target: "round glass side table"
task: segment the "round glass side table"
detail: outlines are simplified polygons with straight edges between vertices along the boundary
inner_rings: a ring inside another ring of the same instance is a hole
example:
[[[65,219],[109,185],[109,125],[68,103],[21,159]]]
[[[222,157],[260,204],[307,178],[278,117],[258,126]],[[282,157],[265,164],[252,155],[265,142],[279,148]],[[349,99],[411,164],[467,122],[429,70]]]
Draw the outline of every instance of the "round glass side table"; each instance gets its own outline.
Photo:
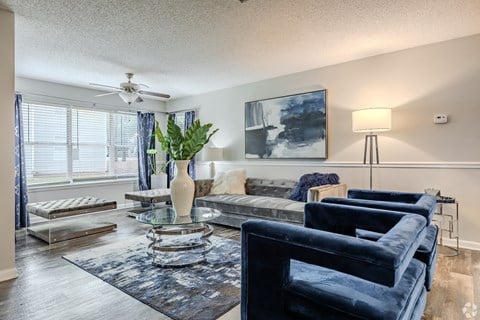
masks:
[[[189,216],[178,216],[173,207],[164,207],[145,212],[137,216],[136,220],[143,223],[149,224],[153,227],[148,231],[146,237],[151,241],[147,248],[147,254],[151,256],[153,264],[160,267],[183,267],[205,261],[207,252],[212,248],[212,244],[209,239],[212,234],[214,229],[210,224],[206,223],[220,216],[221,212],[215,209],[204,207],[193,207]]]

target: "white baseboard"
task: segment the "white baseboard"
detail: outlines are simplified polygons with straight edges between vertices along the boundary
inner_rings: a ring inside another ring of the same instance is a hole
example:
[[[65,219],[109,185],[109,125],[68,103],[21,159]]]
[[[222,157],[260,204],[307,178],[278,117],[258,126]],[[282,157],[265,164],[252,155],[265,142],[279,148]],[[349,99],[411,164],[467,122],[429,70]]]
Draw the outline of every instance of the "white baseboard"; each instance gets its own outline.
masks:
[[[480,251],[480,243],[471,241],[463,240],[460,239],[459,242],[459,247],[464,249],[475,250]],[[455,248],[456,246],[456,241],[455,239],[445,238],[445,236],[442,240],[444,245]]]
[[[18,277],[18,274],[16,268],[9,268],[11,269],[1,270],[0,271],[0,282],[1,282],[16,278]]]

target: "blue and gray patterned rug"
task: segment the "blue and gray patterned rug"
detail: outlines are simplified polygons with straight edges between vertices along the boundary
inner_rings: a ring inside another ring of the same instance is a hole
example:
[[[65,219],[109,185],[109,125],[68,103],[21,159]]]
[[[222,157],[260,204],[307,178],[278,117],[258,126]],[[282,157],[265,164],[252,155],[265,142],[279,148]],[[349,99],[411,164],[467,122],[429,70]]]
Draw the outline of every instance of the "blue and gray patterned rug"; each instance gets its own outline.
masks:
[[[95,276],[164,314],[176,320],[211,320],[216,319],[228,311],[240,302],[240,244],[236,241],[214,236],[210,238],[214,247],[206,254],[207,261],[191,266],[182,268],[162,268],[151,265],[151,259],[146,253],[148,240],[143,236],[134,238],[124,242],[87,250],[62,257]]]

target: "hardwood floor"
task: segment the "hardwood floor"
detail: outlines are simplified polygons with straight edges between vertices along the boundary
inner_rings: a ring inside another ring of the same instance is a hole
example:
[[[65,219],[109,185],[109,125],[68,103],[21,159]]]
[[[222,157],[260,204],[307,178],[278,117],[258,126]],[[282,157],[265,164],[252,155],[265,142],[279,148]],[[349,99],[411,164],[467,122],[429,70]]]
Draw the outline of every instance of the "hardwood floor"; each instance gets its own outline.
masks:
[[[461,249],[458,256],[449,257],[439,255],[437,263],[437,268],[432,291],[428,294],[427,307],[425,311],[424,319],[432,320],[443,319],[480,319],[480,251],[476,251]],[[471,314],[473,307],[473,303],[479,309],[476,317]],[[466,307],[466,312],[470,312],[472,318],[463,313],[463,307]]]
[[[149,226],[136,222],[133,218],[127,217],[125,211],[118,210],[102,213],[94,213],[95,217],[102,216],[104,220],[118,224],[117,231],[95,235],[58,243],[49,246],[44,242],[28,235],[22,230],[17,232],[16,259],[19,278],[0,283],[0,320],[79,319],[157,319],[164,320],[169,318],[68,262],[60,257],[67,254],[124,240],[134,236],[145,234]],[[444,320],[467,319],[461,309],[468,303],[475,304],[480,308],[480,251],[461,250],[459,255],[454,257],[439,256],[433,290],[428,295],[427,307],[424,316],[424,320]],[[240,236],[238,230],[216,226],[215,234],[238,240]],[[467,306],[467,312],[473,308]],[[480,311],[476,318],[480,319]]]

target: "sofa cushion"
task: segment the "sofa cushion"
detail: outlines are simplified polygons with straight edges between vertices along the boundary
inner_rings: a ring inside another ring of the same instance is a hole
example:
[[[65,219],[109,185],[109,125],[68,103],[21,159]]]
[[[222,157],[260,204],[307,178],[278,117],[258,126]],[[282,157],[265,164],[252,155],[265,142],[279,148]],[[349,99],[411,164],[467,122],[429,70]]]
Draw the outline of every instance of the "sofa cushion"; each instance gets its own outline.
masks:
[[[328,174],[314,173],[309,174],[305,174],[301,176],[298,183],[289,198],[289,199],[299,201],[306,202],[307,200],[308,192],[309,188],[322,185],[335,184],[339,184],[339,179],[338,175],[333,173]]]
[[[283,220],[288,222],[303,223],[303,213],[305,203],[282,198],[247,195],[209,195],[195,199],[195,206],[204,206],[214,208],[223,212],[246,215],[260,218],[278,220]]]
[[[287,311],[302,319],[317,319],[323,314],[339,313],[337,317],[331,317],[327,319],[410,319],[420,306],[422,311],[426,302],[424,285],[425,269],[424,264],[414,259],[407,268],[398,284],[393,287],[384,286],[349,275],[328,269],[294,260],[291,260],[290,277],[285,289],[286,295],[285,299]]]
[[[247,178],[246,185],[246,194],[250,195],[263,196],[283,198],[289,199],[288,198],[297,184],[297,182],[293,180],[285,179],[273,179],[251,178]]]
[[[213,179],[196,179],[194,180],[195,188],[195,198],[198,197],[206,196],[206,195],[210,194],[211,188],[213,184]]]
[[[230,171],[222,172],[217,172],[214,178],[213,184],[210,191],[210,194],[245,194],[246,171],[243,169],[235,169]]]

